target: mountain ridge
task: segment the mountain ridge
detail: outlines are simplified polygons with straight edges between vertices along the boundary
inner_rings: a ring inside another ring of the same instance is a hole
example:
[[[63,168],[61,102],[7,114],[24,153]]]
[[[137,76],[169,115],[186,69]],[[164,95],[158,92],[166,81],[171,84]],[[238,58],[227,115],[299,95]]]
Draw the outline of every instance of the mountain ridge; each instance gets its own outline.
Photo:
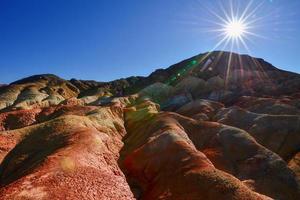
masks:
[[[194,59],[197,57],[211,54],[224,53],[228,53],[228,54],[232,53],[233,55],[237,55],[242,56],[251,57],[255,59],[260,60],[276,68],[276,67],[271,64],[270,62],[266,61],[262,58],[258,57],[254,57],[248,54],[240,54],[236,52],[222,51],[212,51],[214,52],[209,52],[201,53],[195,56],[192,56],[186,59],[181,60],[176,63],[164,68],[159,68],[155,70],[165,70],[172,67],[184,62]],[[132,77],[133,78],[137,77],[138,78],[145,78],[151,75],[151,74],[155,72],[151,72],[148,76],[147,75],[143,76],[139,75],[135,75],[128,77],[118,78],[111,81],[106,81],[88,80],[78,79],[75,77],[71,78],[69,81],[73,79],[81,81],[94,81],[100,83],[106,83],[119,80],[130,78]],[[18,80],[7,84],[13,84],[18,81],[34,76],[44,76],[42,75],[56,76],[61,79],[67,80],[69,80],[58,76],[54,74],[35,74],[37,75],[33,75],[23,78],[21,78]],[[297,74],[299,74],[300,73],[294,72],[293,72],[277,68],[279,70]]]
[[[151,73],[147,76],[133,76],[125,78],[122,78],[106,82],[100,82],[92,80],[78,80],[74,78],[69,80],[63,79],[53,74],[42,74],[30,76],[11,83],[10,85],[21,83],[25,81],[35,81],[34,79],[38,80],[41,78],[49,78],[53,80],[60,81],[68,81],[72,84],[78,84],[80,90],[80,84],[86,84],[93,87],[110,87],[111,85],[115,86],[121,84],[121,88],[118,89],[122,90],[122,86],[126,88],[131,86],[137,84],[141,85],[141,88],[137,88],[133,87],[124,91],[125,94],[132,94],[147,86],[156,82],[160,82],[170,84],[172,84],[172,75],[186,73],[192,69],[188,68],[205,68],[206,63],[212,58],[216,59],[214,68],[211,73],[207,73],[211,67],[210,68],[206,66],[206,69],[202,71],[203,76],[199,77],[207,80],[212,77],[212,74],[222,76],[220,77],[224,78],[227,68],[226,64],[231,65],[231,69],[229,69],[229,73],[235,73],[234,71],[239,69],[240,70],[248,71],[250,70],[255,71],[259,70],[263,73],[268,70],[280,72],[296,76],[300,74],[279,69],[275,67],[271,64],[267,62],[260,58],[255,58],[245,54],[241,54],[219,51],[212,52],[208,52],[197,55],[181,61],[166,68],[158,69]],[[242,59],[238,62],[242,62],[244,66],[238,66],[237,61],[237,59]],[[249,69],[249,62],[254,61],[250,66],[256,66],[255,68]],[[231,64],[228,60],[230,56],[232,57]],[[237,66],[239,67],[232,68],[232,66]],[[219,56],[220,58],[214,58]],[[262,69],[258,69],[262,67]]]

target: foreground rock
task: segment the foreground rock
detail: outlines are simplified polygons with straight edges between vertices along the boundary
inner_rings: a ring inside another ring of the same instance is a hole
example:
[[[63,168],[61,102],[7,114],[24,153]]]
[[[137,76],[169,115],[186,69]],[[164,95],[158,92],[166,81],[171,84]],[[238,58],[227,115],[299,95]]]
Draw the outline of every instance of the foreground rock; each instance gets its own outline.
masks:
[[[157,106],[148,101],[140,105],[128,108],[126,112],[126,118],[128,134],[125,139],[125,145],[121,153],[120,165],[128,178],[129,183],[133,189],[136,198],[147,199],[246,199],[268,199],[268,198],[253,192],[239,180],[228,174],[215,168],[209,159],[201,152],[197,150],[187,134],[178,123],[176,115],[173,118],[171,113],[162,116],[157,113]],[[212,129],[214,124],[207,127]]]
[[[112,106],[104,108],[96,108],[82,116],[67,114],[36,125],[15,130],[3,133],[1,135],[10,135],[5,141],[13,143],[7,148],[4,160],[2,151],[2,161],[0,167],[0,183],[2,187],[0,190],[0,199],[134,199],[131,191],[122,172],[117,165],[118,153],[122,147],[122,138],[125,134],[122,118],[122,110],[120,106]],[[73,107],[74,111],[78,113],[78,107]]]

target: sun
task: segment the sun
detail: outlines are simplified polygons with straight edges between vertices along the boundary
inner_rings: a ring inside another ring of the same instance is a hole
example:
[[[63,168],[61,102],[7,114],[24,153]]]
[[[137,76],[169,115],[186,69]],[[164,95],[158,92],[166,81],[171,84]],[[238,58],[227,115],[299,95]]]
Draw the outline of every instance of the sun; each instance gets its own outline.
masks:
[[[239,38],[243,36],[246,32],[247,27],[246,24],[241,21],[235,19],[228,22],[224,25],[224,32],[227,37],[234,38]]]
[[[261,35],[261,31],[263,27],[264,20],[267,16],[261,14],[264,7],[265,1],[256,2],[252,0],[247,2],[246,1],[226,0],[219,0],[218,3],[214,4],[210,7],[205,7],[204,13],[208,13],[207,18],[203,17],[203,24],[208,26],[200,29],[205,31],[213,33],[214,37],[217,38],[217,43],[213,46],[212,51],[218,49],[229,49],[229,51],[245,51],[250,52],[249,43],[254,44],[255,42],[255,38],[266,39],[266,37]]]

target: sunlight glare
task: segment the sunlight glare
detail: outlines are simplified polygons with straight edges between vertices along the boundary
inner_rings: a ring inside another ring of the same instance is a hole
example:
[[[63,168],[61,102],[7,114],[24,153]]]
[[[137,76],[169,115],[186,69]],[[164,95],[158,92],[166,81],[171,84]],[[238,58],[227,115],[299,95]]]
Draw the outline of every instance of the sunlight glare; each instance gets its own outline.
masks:
[[[234,20],[227,22],[225,25],[224,30],[227,36],[233,38],[239,37],[243,36],[243,35],[245,32],[247,28],[245,24],[240,21],[236,20]]]

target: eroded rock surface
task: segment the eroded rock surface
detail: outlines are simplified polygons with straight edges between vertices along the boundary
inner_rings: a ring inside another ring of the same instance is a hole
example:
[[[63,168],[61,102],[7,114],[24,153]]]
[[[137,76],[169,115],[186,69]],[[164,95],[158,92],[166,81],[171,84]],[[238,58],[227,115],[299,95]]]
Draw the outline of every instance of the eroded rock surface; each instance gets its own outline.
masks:
[[[244,55],[231,54],[231,74],[226,74],[230,52],[211,52],[190,58],[166,69],[159,69],[147,77],[131,77],[106,83],[73,79],[69,81],[50,74],[32,76],[0,87],[0,200],[49,200],[71,199],[78,200],[88,199],[103,200],[114,199],[217,200],[221,199],[252,200],[269,199],[300,200],[300,75],[279,70],[263,60]]]

